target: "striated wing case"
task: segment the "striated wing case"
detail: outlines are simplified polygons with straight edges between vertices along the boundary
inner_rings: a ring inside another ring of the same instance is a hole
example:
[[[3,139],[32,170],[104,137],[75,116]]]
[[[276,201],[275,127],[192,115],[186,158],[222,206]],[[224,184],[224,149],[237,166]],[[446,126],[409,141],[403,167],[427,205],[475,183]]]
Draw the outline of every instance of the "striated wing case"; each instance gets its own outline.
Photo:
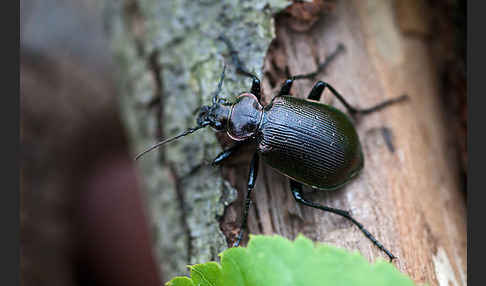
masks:
[[[363,157],[358,136],[349,117],[337,109],[330,106],[289,96],[282,96],[274,99],[272,103],[265,108],[260,130],[261,130],[257,137],[258,149],[261,154],[262,159],[272,167],[285,175],[314,188],[330,190],[338,188],[357,175],[363,166]]]

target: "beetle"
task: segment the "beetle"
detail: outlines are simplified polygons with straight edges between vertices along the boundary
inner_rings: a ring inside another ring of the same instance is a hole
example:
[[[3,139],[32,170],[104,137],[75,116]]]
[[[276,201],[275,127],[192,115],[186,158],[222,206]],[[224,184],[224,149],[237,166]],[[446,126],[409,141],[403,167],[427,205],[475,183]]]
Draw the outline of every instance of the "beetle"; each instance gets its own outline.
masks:
[[[257,177],[260,158],[275,170],[289,178],[289,184],[293,197],[298,203],[342,216],[357,226],[371,242],[384,252],[392,260],[396,257],[388,250],[360,223],[352,217],[348,211],[330,207],[305,199],[303,195],[303,184],[317,190],[335,190],[342,187],[359,174],[364,165],[364,157],[358,135],[350,117],[336,108],[318,102],[326,87],[342,103],[352,117],[369,114],[406,99],[406,95],[382,102],[370,108],[360,109],[351,106],[333,86],[320,80],[314,85],[306,100],[290,96],[290,90],[295,80],[312,78],[324,69],[331,60],[345,48],[341,45],[320,64],[315,72],[291,77],[284,82],[278,94],[265,107],[261,102],[261,87],[260,80],[246,69],[238,57],[230,42],[226,38],[221,37],[230,50],[237,72],[252,78],[251,91],[240,94],[233,103],[219,97],[224,78],[226,65],[224,66],[217,89],[212,98],[212,105],[200,106],[196,127],[188,129],[178,135],[160,142],[137,155],[136,160],[153,149],[208,126],[219,132],[224,132],[235,141],[234,145],[220,153],[212,162],[213,167],[219,165],[229,158],[244,145],[253,144],[257,147],[251,160],[247,186],[247,191],[240,230],[234,247],[238,246],[247,227],[248,210],[251,204],[251,193],[254,188]]]

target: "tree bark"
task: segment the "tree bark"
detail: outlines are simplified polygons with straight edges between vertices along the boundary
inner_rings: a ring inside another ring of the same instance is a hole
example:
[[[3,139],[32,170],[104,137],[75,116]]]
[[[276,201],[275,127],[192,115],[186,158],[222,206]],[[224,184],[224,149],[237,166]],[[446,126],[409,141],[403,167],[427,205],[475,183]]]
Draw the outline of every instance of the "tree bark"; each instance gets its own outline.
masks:
[[[347,50],[338,57],[315,79],[330,82],[353,106],[364,107],[406,93],[411,100],[360,119],[356,125],[365,157],[365,168],[359,177],[339,191],[306,193],[308,198],[325,205],[348,210],[399,258],[394,264],[415,281],[432,285],[466,285],[466,218],[465,201],[460,192],[457,162],[449,146],[451,139],[447,131],[447,120],[439,100],[438,76],[433,68],[427,41],[428,26],[418,21],[421,11],[413,0],[409,5],[382,0],[320,2],[296,4],[282,12],[289,3],[285,1],[237,1],[231,5],[213,2],[134,0],[110,6],[109,26],[117,61],[120,65],[119,83],[121,108],[136,153],[160,139],[174,135],[195,125],[194,109],[209,102],[218,82],[225,55],[229,66],[221,95],[229,99],[250,88],[250,80],[235,73],[224,44],[215,40],[222,32],[232,41],[249,70],[263,79],[263,102],[268,103],[288,75],[310,72],[342,42]],[[187,274],[185,265],[215,260],[218,254],[233,242],[239,226],[251,154],[249,149],[224,166],[222,171],[208,166],[209,161],[229,143],[225,138],[205,128],[140,159],[140,177],[145,189],[155,236],[155,248],[166,280],[175,275]],[[371,261],[384,256],[355,226],[341,217],[297,205],[289,192],[288,179],[261,163],[249,218],[249,233],[278,234],[291,239],[302,233],[317,242],[324,242],[359,251]],[[313,84],[311,80],[294,83],[291,94],[305,99]],[[311,5],[323,13],[308,15],[296,5]],[[320,101],[344,109],[333,97],[326,93]]]

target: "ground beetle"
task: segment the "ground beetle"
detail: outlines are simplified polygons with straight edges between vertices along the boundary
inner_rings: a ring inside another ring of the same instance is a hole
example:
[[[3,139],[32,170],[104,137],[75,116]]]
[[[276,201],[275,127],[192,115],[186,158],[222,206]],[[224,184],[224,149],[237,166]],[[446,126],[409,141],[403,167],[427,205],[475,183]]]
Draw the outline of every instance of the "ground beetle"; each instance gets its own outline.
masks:
[[[158,143],[138,155],[137,159],[150,150],[184,136],[209,125],[217,131],[223,131],[236,142],[233,146],[219,154],[212,162],[213,166],[219,165],[246,144],[255,144],[256,150],[250,164],[247,193],[240,232],[234,246],[238,246],[247,227],[247,216],[251,201],[250,194],[254,187],[257,176],[260,156],[268,165],[289,178],[290,188],[295,200],[301,204],[340,215],[355,224],[376,246],[387,254],[391,260],[396,257],[389,251],[367,230],[346,211],[326,206],[307,200],[303,196],[303,184],[319,190],[336,190],[358,175],[364,164],[361,146],[357,133],[350,118],[336,108],[318,102],[326,86],[331,92],[345,107],[352,117],[361,114],[368,114],[405,99],[406,95],[385,101],[368,109],[358,109],[350,106],[342,96],[328,83],[319,81],[315,84],[306,100],[290,96],[290,90],[294,80],[312,78],[322,71],[337,54],[345,49],[342,44],[312,73],[294,76],[285,81],[277,95],[264,107],[260,102],[260,80],[246,69],[231,44],[226,37],[221,35],[220,39],[228,46],[237,72],[252,78],[251,93],[241,93],[233,104],[219,97],[224,77],[225,67],[210,106],[202,106],[197,117],[197,127],[191,128],[176,136]]]

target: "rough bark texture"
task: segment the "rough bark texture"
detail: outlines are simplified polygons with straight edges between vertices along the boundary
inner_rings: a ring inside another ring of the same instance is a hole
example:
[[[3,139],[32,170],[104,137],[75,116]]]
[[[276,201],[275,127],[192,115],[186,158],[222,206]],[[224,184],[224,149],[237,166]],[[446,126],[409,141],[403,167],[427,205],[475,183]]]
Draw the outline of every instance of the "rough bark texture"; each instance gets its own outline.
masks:
[[[326,205],[349,210],[388,248],[400,258],[395,263],[400,270],[410,275],[414,281],[440,285],[466,285],[466,218],[465,201],[460,191],[457,162],[447,128],[448,120],[443,111],[438,94],[438,79],[428,50],[427,25],[416,20],[427,14],[419,5],[403,5],[384,0],[352,1],[337,1],[335,6],[320,6],[323,12],[318,17],[290,10],[280,14],[275,22],[276,37],[269,49],[274,29],[273,14],[289,4],[284,1],[233,1],[227,4],[213,2],[134,0],[106,9],[111,13],[110,28],[120,70],[120,100],[124,118],[133,142],[134,153],[140,151],[160,137],[172,136],[195,124],[193,111],[200,105],[209,103],[211,94],[215,89],[227,49],[216,38],[222,31],[230,38],[250,70],[263,77],[263,101],[267,104],[287,75],[313,71],[318,60],[323,59],[342,42],[346,47],[346,52],[338,57],[318,79],[332,83],[353,106],[365,107],[407,92],[411,101],[361,119],[357,124],[365,155],[365,167],[361,176],[339,191],[308,193],[308,198]],[[140,166],[156,237],[155,248],[166,279],[178,274],[186,274],[185,265],[213,260],[233,239],[238,227],[248,171],[249,152],[244,152],[220,171],[206,165],[222,149],[213,131],[201,130],[142,158]],[[343,218],[296,205],[289,191],[287,179],[262,163],[254,194],[254,203],[249,216],[249,233],[279,234],[292,239],[300,232],[316,241],[329,243],[358,251],[372,260],[384,255],[362,235],[358,229]],[[235,74],[231,65],[223,87],[223,96],[230,98],[249,89],[250,81]],[[301,81],[294,84],[292,94],[304,98],[314,82]],[[321,102],[343,107],[327,93]],[[235,202],[228,207],[235,197],[235,189],[240,191]],[[415,33],[404,33],[403,29],[413,29]],[[304,25],[307,16],[311,25]],[[314,1],[317,6],[325,1]]]
[[[114,15],[110,27],[116,54],[121,66],[121,103],[125,119],[134,144],[134,150],[140,151],[162,137],[171,136],[195,125],[194,111],[203,104],[208,104],[216,86],[223,67],[223,55],[228,53],[226,46],[216,39],[222,32],[231,39],[248,69],[260,76],[266,51],[274,35],[272,14],[287,5],[287,1],[236,1],[224,3],[217,1],[149,1],[123,1],[122,5],[109,7],[107,11]],[[228,246],[226,240],[220,229],[219,222],[225,208],[234,198],[237,192],[228,183],[224,183],[220,170],[207,166],[208,161],[222,150],[213,132],[204,130],[169,145],[157,152],[147,155],[140,162],[140,169],[143,177],[157,242],[155,248],[165,275],[169,277],[186,273],[186,265],[217,259],[217,255]],[[231,67],[223,86],[223,96],[230,98],[247,89],[248,79],[236,75]]]

